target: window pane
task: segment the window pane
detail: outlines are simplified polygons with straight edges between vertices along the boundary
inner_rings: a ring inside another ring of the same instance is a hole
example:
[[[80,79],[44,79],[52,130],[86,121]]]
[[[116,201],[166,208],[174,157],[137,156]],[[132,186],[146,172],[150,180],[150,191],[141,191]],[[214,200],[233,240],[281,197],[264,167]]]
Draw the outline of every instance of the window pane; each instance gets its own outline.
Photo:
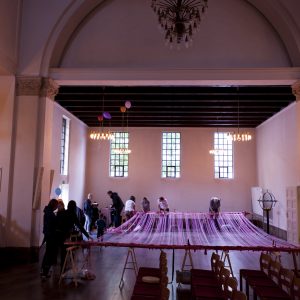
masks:
[[[180,133],[170,132],[166,132],[162,134],[162,169],[161,173],[163,178],[169,177],[178,178],[180,177]]]
[[[233,147],[232,140],[228,138],[228,133],[224,132],[215,132],[214,135],[214,149],[221,150],[216,154],[214,154],[214,170],[215,178],[223,178],[232,179],[233,177]]]
[[[113,177],[128,177],[129,153],[125,153],[119,152],[123,150],[129,149],[129,133],[127,132],[115,132],[114,135],[114,140],[110,140],[110,176]]]

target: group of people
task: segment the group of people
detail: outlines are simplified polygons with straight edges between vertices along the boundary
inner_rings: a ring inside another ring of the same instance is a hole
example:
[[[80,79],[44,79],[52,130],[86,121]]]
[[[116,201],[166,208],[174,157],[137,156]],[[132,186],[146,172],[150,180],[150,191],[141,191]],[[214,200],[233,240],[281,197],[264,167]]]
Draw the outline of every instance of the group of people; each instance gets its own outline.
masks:
[[[44,237],[43,244],[46,243],[46,248],[42,263],[41,276],[45,278],[49,277],[49,271],[52,265],[56,264],[58,253],[60,250],[61,258],[60,260],[62,268],[66,254],[66,250],[65,241],[71,238],[72,235],[84,234],[88,240],[90,239],[90,235],[84,228],[85,218],[83,213],[74,200],[70,200],[66,210],[62,200],[51,199],[48,204],[44,209],[43,228]]]
[[[129,220],[135,214],[136,210],[135,196],[130,196],[130,197],[125,203],[125,205],[120,197],[116,192],[108,191],[108,194],[112,200],[111,210],[112,224],[116,227],[117,227],[122,224],[121,223],[121,213],[123,209],[124,207],[124,209],[126,220]],[[166,198],[161,196],[158,200],[158,208],[159,212],[169,212],[169,207],[168,202]],[[150,211],[150,201],[145,197],[144,196],[141,202],[142,210],[146,213]]]

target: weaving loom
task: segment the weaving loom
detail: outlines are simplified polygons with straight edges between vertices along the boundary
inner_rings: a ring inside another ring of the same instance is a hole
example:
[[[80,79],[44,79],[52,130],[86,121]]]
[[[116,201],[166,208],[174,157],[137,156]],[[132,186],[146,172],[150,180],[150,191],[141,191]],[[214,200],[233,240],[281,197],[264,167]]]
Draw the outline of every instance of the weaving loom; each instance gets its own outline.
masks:
[[[240,250],[269,251],[300,252],[300,246],[296,245],[270,235],[255,226],[245,217],[244,213],[236,212],[225,212],[217,214],[203,213],[189,213],[171,212],[166,214],[153,212],[147,213],[138,212],[129,220],[117,228],[109,229],[104,236],[104,240],[100,242],[96,241],[86,242],[91,245],[112,246],[122,247],[141,248],[168,249],[188,249]]]

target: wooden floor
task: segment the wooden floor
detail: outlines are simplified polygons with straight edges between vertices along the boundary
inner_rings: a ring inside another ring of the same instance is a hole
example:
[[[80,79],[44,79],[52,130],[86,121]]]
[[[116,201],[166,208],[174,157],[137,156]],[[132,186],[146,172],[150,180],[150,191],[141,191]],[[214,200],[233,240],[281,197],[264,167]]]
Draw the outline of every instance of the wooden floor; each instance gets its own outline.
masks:
[[[40,269],[39,263],[12,267],[0,270],[0,300],[7,300],[9,299],[36,300],[64,299],[69,300],[125,300],[130,299],[135,279],[134,271],[130,270],[125,271],[123,288],[119,290],[119,284],[128,249],[124,248],[116,248],[110,247],[101,249],[96,247],[91,249],[90,267],[88,267],[97,277],[93,280],[80,280],[77,288],[70,279],[64,279],[61,285],[58,285],[59,277],[59,268],[55,267],[52,273],[52,277],[43,282],[39,273]],[[234,274],[239,280],[239,268],[259,268],[259,253],[249,252],[232,251],[230,254],[231,261],[233,268]],[[182,250],[176,250],[174,259],[175,263],[173,282],[169,284],[170,296],[171,300],[190,299],[189,290],[189,286],[184,286],[180,293],[177,292],[176,275],[176,270],[181,269],[184,253]],[[138,266],[158,266],[159,250],[137,249],[135,250]],[[205,255],[203,251],[192,252],[193,261],[195,268],[210,268],[210,252]],[[172,281],[172,250],[167,250],[168,262],[168,272],[169,280]],[[282,256],[282,264],[286,267],[292,267],[292,258],[287,253]]]

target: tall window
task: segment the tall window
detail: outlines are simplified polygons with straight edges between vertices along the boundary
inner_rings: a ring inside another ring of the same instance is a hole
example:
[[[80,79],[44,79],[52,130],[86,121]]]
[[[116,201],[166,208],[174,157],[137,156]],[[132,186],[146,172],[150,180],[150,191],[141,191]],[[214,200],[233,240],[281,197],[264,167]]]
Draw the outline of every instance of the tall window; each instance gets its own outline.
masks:
[[[179,178],[180,176],[180,133],[176,132],[165,132],[162,136],[162,177],[165,178],[171,177],[175,178]]]
[[[128,177],[128,168],[129,154],[123,152],[125,151],[119,151],[129,149],[129,133],[127,132],[115,132],[114,135],[114,140],[110,140],[110,176],[113,177]]]
[[[69,135],[70,119],[64,116],[62,118],[61,143],[60,144],[60,174],[63,175],[68,175],[68,166],[69,146]]]
[[[232,140],[228,138],[228,133],[224,132],[215,132],[214,135],[214,150],[218,150],[214,156],[214,170],[215,178],[218,178],[223,179],[221,178],[232,179],[233,177],[233,145]]]

